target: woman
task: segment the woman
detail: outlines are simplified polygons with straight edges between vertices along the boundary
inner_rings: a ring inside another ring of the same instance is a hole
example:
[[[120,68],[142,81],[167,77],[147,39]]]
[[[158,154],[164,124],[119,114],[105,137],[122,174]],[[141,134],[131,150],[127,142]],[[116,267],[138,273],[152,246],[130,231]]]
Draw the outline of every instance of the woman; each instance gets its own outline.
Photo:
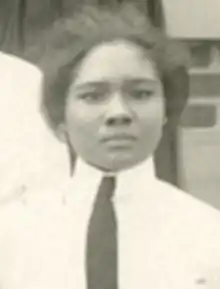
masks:
[[[2,209],[1,226],[2,264],[0,280],[3,288],[36,288],[121,289],[152,288],[179,289],[205,287],[210,289],[219,288],[219,230],[220,218],[218,212],[175,188],[155,178],[152,162],[152,157],[161,137],[164,125],[179,114],[179,101],[169,94],[166,84],[171,82],[170,76],[177,67],[184,67],[187,58],[179,45],[168,40],[152,27],[142,14],[132,7],[122,7],[116,11],[87,8],[74,17],[55,25],[43,47],[44,80],[43,109],[51,127],[68,148],[71,168],[67,183],[60,179],[54,180],[55,184],[39,189],[28,188],[23,197],[7,205]]]
[[[93,8],[87,7],[88,16],[93,23],[85,23],[81,25],[79,17],[75,17],[69,25],[69,30],[65,26],[67,21],[57,23],[57,27],[52,31],[45,33],[45,38],[47,39],[37,51],[42,58],[40,64],[45,72],[45,102],[43,105],[43,109],[51,126],[56,129],[62,120],[63,108],[63,103],[58,102],[65,102],[65,98],[60,98],[60,92],[65,95],[65,91],[68,87],[68,83],[63,83],[68,81],[68,75],[72,69],[88,50],[97,43],[107,41],[112,38],[122,37],[131,39],[136,42],[141,46],[151,45],[156,47],[148,47],[155,53],[154,58],[159,58],[157,60],[161,74],[161,79],[166,99],[165,107],[167,118],[167,129],[177,125],[181,114],[185,106],[188,95],[188,76],[186,72],[186,67],[189,61],[189,57],[184,46],[176,41],[168,39],[163,35],[148,22],[145,15],[139,15],[136,10],[136,16],[133,7],[127,5],[123,11],[121,17],[125,17],[126,22],[129,18],[131,23],[119,23],[120,20],[115,22],[113,27],[112,23],[108,24],[105,19],[99,19],[99,12]],[[160,172],[160,168],[158,168],[158,174],[163,176],[166,180],[166,172]],[[72,45],[65,45],[64,41],[70,41]],[[48,50],[45,54],[45,48]],[[58,78],[61,83],[57,82]],[[95,19],[97,16],[97,24]],[[99,27],[102,27],[102,32]]]

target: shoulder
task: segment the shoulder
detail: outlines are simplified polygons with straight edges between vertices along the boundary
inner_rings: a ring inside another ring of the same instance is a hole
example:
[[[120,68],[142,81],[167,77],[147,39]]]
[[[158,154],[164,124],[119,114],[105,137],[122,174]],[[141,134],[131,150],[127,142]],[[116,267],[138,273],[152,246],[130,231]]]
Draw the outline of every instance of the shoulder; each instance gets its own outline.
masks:
[[[220,270],[219,266],[220,262],[220,212],[211,206],[187,193],[169,184],[159,181],[157,182],[157,188],[160,192],[161,199],[159,200],[160,204],[161,219],[160,226],[165,233],[165,237],[170,247],[171,245],[174,251],[176,247],[178,257],[185,259],[189,267],[193,264],[198,272],[204,272],[205,275],[210,274]]]
[[[20,71],[24,69],[27,71],[31,72],[36,75],[40,76],[41,72],[40,71],[37,67],[30,63],[24,60],[13,55],[2,53],[4,52],[0,52],[0,73],[5,72],[3,73],[10,71],[10,73],[17,73],[22,72]]]
[[[220,258],[220,211],[208,204],[194,197],[188,193],[181,190],[171,185],[161,181],[159,181],[157,185],[158,188],[161,192],[162,199],[161,201],[166,209],[165,210],[169,220],[175,230],[177,235],[187,241],[192,243],[200,245],[204,250],[215,249],[217,250]]]
[[[26,109],[25,106],[31,107],[35,106],[35,111],[39,101],[39,97],[41,90],[41,85],[43,78],[42,73],[38,67],[30,63],[15,56],[6,54],[0,52],[0,73],[1,77],[0,90],[0,106],[3,107],[13,108],[13,112],[19,112],[24,109]],[[6,109],[8,114],[9,109]]]
[[[47,179],[42,176],[29,176],[30,180],[28,183],[26,176],[17,180],[13,180],[14,182],[9,186],[5,187],[5,192],[0,194],[0,239],[5,236],[17,231],[22,226],[32,219],[35,218],[41,220],[42,216],[45,211],[52,211],[59,206],[60,208],[60,194],[59,190],[54,189],[56,185],[51,183]]]
[[[9,98],[12,94],[14,99],[22,96],[22,98],[31,98],[30,94],[39,94],[41,84],[43,77],[41,70],[36,66],[22,59],[12,55],[5,54],[0,51],[0,68],[1,82],[0,86],[1,94],[0,100],[4,99],[5,93]]]
[[[36,208],[48,210],[48,208],[53,211],[53,208],[62,206],[63,197],[66,192],[66,188],[70,181],[69,175],[67,173],[66,163],[61,160],[62,155],[59,160],[49,161],[43,165],[42,163],[38,164],[34,163],[34,168],[29,167],[25,168],[26,163],[23,161],[23,173],[16,172],[12,175],[6,176],[6,179],[0,185],[0,225],[7,220],[7,216],[15,221],[18,216],[25,213],[30,215],[35,214],[35,210]]]
[[[211,221],[215,223],[216,221],[220,226],[220,211],[210,205],[186,192],[174,186],[163,181],[159,180],[157,183],[157,190],[160,190],[163,197],[163,201],[168,204],[170,209],[174,212],[181,217],[186,218],[190,218],[192,222],[194,221],[202,220],[206,223]]]

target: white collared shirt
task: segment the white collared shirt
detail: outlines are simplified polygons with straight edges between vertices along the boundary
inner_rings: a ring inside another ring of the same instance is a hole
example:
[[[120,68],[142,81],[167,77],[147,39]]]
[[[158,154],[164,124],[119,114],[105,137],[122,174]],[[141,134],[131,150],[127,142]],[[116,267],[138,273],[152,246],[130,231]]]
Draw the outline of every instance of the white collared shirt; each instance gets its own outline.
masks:
[[[118,263],[119,289],[144,289],[148,288],[161,289],[220,289],[220,217],[218,211],[194,199],[185,193],[156,179],[152,165],[152,159],[117,175],[117,186],[114,201],[118,224],[118,244],[119,256]],[[7,204],[2,204],[0,212],[0,284],[2,289],[86,289],[85,259],[86,239],[88,224],[96,195],[103,173],[79,160],[76,166],[73,178],[68,180],[65,185],[49,186],[34,188],[30,186],[23,195]]]

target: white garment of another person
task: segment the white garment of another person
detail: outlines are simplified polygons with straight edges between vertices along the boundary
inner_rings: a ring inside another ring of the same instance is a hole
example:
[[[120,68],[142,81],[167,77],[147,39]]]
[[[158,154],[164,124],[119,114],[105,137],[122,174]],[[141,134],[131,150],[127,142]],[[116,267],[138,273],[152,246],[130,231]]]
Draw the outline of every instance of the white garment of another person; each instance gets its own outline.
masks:
[[[49,130],[45,124],[40,111],[41,87],[43,77],[41,72],[38,68],[31,64],[14,56],[0,52],[0,151],[0,202],[11,197],[15,194],[21,194],[28,182],[29,183],[40,185],[53,179],[56,180],[56,174],[61,174],[66,166],[65,159],[63,154],[64,148],[56,139]],[[59,173],[55,170],[59,167]],[[53,168],[53,173],[50,169]]]

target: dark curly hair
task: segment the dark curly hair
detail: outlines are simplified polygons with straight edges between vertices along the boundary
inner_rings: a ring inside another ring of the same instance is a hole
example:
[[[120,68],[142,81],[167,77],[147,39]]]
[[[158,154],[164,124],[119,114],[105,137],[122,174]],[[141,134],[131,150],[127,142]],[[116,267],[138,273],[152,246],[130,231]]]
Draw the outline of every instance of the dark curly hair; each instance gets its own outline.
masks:
[[[35,47],[29,51],[32,56],[43,71],[44,75],[42,105],[42,109],[50,125],[54,130],[64,119],[64,107],[68,89],[72,80],[74,69],[92,47],[104,42],[109,42],[116,39],[121,39],[128,40],[138,45],[146,50],[156,65],[161,80],[163,85],[166,102],[166,111],[168,120],[175,118],[178,119],[185,105],[188,94],[188,81],[187,66],[189,62],[189,56],[185,45],[169,38],[151,24],[149,17],[130,4],[114,7],[103,7],[85,6],[69,18],[61,19],[54,23],[53,27],[49,28]]]

